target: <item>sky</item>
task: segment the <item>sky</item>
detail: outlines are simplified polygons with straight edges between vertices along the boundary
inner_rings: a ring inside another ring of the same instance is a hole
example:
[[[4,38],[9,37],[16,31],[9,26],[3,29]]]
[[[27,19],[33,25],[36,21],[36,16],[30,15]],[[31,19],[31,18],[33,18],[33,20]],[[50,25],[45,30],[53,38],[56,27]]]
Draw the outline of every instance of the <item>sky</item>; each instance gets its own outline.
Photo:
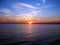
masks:
[[[53,20],[59,21],[60,17],[60,0],[0,0],[0,20],[5,20],[5,18],[12,19],[17,19],[19,21],[26,20],[30,21],[28,20],[37,20],[35,21],[39,20],[37,21],[41,20],[45,20],[44,19],[52,21],[50,20],[54,21]]]

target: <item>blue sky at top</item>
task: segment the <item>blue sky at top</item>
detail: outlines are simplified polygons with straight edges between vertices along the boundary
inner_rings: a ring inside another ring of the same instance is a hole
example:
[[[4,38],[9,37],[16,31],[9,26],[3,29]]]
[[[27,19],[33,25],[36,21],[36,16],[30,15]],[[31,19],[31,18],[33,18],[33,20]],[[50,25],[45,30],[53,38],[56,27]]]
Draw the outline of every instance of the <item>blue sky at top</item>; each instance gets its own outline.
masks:
[[[33,18],[58,18],[59,17],[60,19],[60,0],[0,0],[0,16],[9,16],[14,18],[15,17],[26,18],[24,17]]]

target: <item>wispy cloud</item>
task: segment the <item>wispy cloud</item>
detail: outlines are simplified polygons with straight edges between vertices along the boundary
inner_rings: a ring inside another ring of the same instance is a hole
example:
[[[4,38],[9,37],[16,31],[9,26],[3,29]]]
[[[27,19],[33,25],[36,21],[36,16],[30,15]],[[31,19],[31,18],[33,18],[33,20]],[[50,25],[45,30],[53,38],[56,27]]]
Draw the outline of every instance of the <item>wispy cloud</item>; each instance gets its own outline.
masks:
[[[32,9],[36,9],[38,8],[34,6],[29,4],[23,3],[19,3],[14,5],[15,8],[19,8],[20,9],[22,7],[26,7]]]
[[[32,19],[32,15],[28,14],[20,14],[20,16],[19,14],[17,18],[16,16],[16,19],[28,20],[31,20]]]
[[[19,3],[20,6],[24,6],[30,8],[35,9],[38,8],[34,6],[29,4],[23,3]]]
[[[48,8],[53,6],[51,5],[45,5],[47,6],[42,6],[42,8]]]
[[[26,19],[26,20],[30,20],[36,17],[36,15],[38,15],[38,13],[40,13],[42,10],[39,9],[39,7],[36,7],[30,4],[26,4],[26,3],[19,3],[14,5],[15,10],[17,10],[18,12],[21,12],[22,10],[25,10],[25,12],[28,11],[28,13],[23,13],[24,11],[21,14],[16,15],[17,17],[15,17],[20,19]],[[23,9],[23,8],[25,8]],[[26,8],[27,7],[27,8]],[[39,9],[39,10],[38,9]]]
[[[0,8],[0,12],[11,15],[14,13],[10,12],[12,11],[6,8],[2,8],[1,10]]]
[[[17,3],[13,5],[12,5],[15,11],[19,13],[20,12],[21,13],[25,13],[23,14],[28,13],[29,13],[33,12],[39,8],[30,4],[22,3]]]
[[[16,15],[18,16],[17,19],[19,18],[20,19],[29,20],[33,20],[31,19],[35,18],[36,15],[38,15],[38,11],[32,11],[32,12],[24,14]]]
[[[43,10],[35,10],[29,13],[21,14],[17,15],[16,19],[21,19],[28,20],[32,20],[37,17],[35,16],[38,16],[38,12],[39,13]]]
[[[46,2],[46,0],[41,0],[44,5]]]
[[[16,18],[29,20],[35,18],[37,17],[35,16],[38,16],[43,10],[44,9],[50,7],[52,6],[50,5],[48,5],[44,6],[44,5],[40,8],[44,8],[42,9],[39,8],[41,7],[36,7],[29,4],[23,3],[18,3],[14,5],[15,10],[17,10],[17,12],[23,12],[20,14],[16,15]],[[25,10],[25,12],[27,11],[29,12],[28,13],[23,13],[24,11],[21,10]],[[36,5],[41,5],[39,3]],[[27,7],[27,8],[26,9],[26,7]],[[28,10],[27,9],[28,7]]]

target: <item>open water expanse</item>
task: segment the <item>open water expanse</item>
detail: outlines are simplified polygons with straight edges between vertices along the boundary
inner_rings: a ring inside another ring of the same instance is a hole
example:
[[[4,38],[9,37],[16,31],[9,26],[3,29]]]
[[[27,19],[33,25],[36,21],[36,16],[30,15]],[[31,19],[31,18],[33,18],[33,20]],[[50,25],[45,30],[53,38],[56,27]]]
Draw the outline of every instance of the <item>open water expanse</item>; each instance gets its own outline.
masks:
[[[4,45],[9,44],[7,45],[11,44],[22,45],[34,45],[32,44],[37,45],[56,45],[54,44],[58,45],[57,44],[59,45],[60,43],[60,24],[0,24],[0,45]]]

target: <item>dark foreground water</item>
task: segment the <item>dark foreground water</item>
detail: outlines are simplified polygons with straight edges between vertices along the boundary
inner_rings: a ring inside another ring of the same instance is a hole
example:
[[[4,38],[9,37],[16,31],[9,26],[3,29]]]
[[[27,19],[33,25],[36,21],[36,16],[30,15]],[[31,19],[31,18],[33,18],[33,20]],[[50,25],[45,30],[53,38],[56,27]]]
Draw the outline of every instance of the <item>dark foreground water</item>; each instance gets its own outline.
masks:
[[[11,44],[18,45],[59,45],[60,43],[60,24],[0,24],[0,45],[13,45]]]

